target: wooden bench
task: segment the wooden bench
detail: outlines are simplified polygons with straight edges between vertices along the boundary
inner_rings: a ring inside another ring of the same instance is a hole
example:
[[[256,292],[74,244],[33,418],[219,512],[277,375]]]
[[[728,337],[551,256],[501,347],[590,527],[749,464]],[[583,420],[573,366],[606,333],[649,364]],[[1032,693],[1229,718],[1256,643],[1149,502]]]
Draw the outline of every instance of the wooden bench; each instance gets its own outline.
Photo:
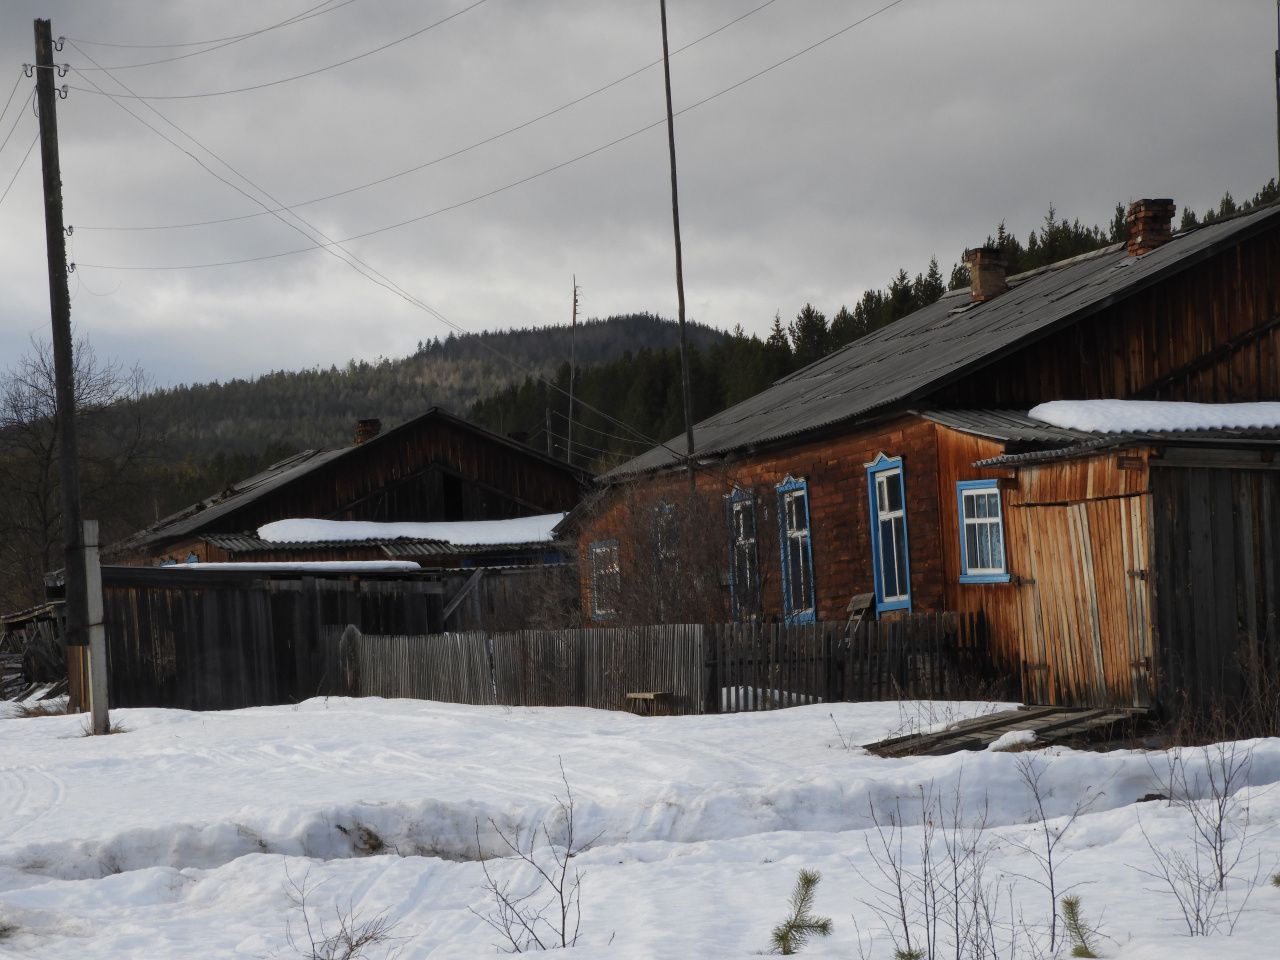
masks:
[[[627,700],[635,706],[642,715],[658,715],[661,707],[665,713],[665,708],[669,701],[671,694],[665,691],[646,691],[644,692],[630,692],[625,695]]]

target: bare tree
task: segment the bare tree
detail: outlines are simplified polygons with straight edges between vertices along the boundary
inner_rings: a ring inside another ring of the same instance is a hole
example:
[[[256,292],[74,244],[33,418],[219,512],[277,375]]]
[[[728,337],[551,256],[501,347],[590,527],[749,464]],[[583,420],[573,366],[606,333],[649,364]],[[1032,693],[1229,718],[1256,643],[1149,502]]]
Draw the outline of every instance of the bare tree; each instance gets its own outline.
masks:
[[[61,565],[60,546],[62,541],[54,365],[49,341],[33,339],[31,350],[0,376],[0,496],[0,609],[26,606],[42,598],[42,574]],[[136,494],[141,470],[157,440],[144,421],[139,402],[149,383],[141,369],[99,359],[90,345],[81,337],[74,347],[74,369],[82,497],[87,515],[99,515],[107,536],[116,536],[137,525]]]

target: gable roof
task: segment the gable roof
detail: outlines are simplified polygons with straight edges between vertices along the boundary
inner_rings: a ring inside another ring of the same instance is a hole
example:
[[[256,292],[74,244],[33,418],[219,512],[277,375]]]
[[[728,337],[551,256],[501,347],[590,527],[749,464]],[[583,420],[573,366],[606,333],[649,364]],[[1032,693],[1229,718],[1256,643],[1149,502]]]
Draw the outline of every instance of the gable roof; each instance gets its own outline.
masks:
[[[971,302],[968,289],[949,292],[936,302],[890,324],[781,379],[767,389],[695,425],[695,457],[711,457],[796,436],[921,398],[1009,353],[1134,294],[1280,222],[1280,204],[1177,234],[1168,243],[1142,256],[1129,256],[1121,243],[1010,278],[1008,291],[983,303]],[[604,475],[606,481],[682,464],[684,444],[682,436],[630,460]]]
[[[182,540],[197,534],[211,523],[236,511],[334,462],[355,457],[368,450],[395,443],[408,432],[432,418],[479,435],[532,459],[545,462],[575,476],[584,483],[591,474],[527,445],[487,430],[435,406],[421,415],[358,444],[327,450],[306,450],[273,464],[264,471],[229,486],[222,492],[191,505],[112,545],[106,552],[115,555],[144,549],[161,543]]]

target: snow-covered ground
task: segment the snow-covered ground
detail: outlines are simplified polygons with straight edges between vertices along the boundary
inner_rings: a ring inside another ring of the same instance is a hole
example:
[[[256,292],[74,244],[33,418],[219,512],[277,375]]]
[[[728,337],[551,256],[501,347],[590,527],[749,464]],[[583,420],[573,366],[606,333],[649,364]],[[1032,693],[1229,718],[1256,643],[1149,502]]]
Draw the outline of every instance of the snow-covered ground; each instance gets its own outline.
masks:
[[[855,745],[992,708],[985,704],[836,704],[732,716],[651,718],[582,709],[490,708],[410,701],[329,699],[282,707],[215,713],[125,709],[112,715],[127,731],[101,738],[82,738],[83,717],[0,718],[0,923],[15,928],[0,939],[0,957],[174,958],[298,956],[286,934],[301,935],[301,913],[290,897],[290,883],[306,882],[310,920],[332,926],[339,911],[366,919],[386,914],[404,958],[490,956],[501,938],[483,919],[493,914],[477,852],[498,853],[502,836],[544,824],[560,837],[561,766],[574,795],[576,836],[594,842],[574,861],[583,872],[581,939],[570,956],[590,958],[746,958],[766,949],[802,867],[821,872],[814,910],[834,921],[834,935],[810,942],[803,956],[892,958],[893,948],[871,907],[878,835],[871,821],[902,813],[905,859],[913,870],[922,833],[918,813],[922,791],[961,805],[967,822],[983,816],[988,875],[1032,928],[1048,915],[1036,861],[1021,845],[1040,836],[1018,765],[1034,764],[1049,818],[1066,818],[1088,796],[1093,803],[1062,836],[1058,884],[1076,886],[1102,955],[1139,960],[1275,956],[1280,937],[1280,890],[1267,883],[1280,850],[1280,740],[1255,741],[1246,789],[1252,842],[1241,876],[1265,871],[1232,937],[1188,938],[1175,902],[1139,871],[1155,861],[1143,831],[1166,853],[1190,843],[1192,821],[1185,810],[1141,798],[1157,790],[1167,766],[1164,753],[1037,750],[889,760],[871,756]],[[492,875],[523,893],[527,877],[512,862],[489,862]],[[1205,761],[1197,752],[1187,759],[1193,778]]]

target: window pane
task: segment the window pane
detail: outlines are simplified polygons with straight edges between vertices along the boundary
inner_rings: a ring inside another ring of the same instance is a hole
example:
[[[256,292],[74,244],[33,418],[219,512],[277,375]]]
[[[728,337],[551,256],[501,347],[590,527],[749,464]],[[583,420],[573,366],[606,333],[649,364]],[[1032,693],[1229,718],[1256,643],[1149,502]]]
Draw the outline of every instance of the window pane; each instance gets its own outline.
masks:
[[[985,523],[976,526],[978,546],[976,564],[978,568],[985,569],[991,567],[990,540],[990,525]]]
[[[978,566],[977,527],[973,524],[965,524],[965,535],[966,539],[965,556],[965,560],[966,572]]]
[[[969,493],[962,494],[963,514],[965,518],[971,518],[976,515],[975,496]]]
[[[896,511],[902,509],[902,489],[901,474],[895,472],[885,478],[888,508],[889,510]]]
[[[992,554],[992,567],[1000,570],[1004,570],[1005,566],[1002,535],[1002,524],[996,523],[991,526]]]
[[[897,575],[898,590],[896,595],[902,596],[907,593],[906,549],[905,519],[900,517],[894,519],[895,560]]]
[[[894,552],[893,520],[882,520],[880,524],[880,552],[882,589],[885,598],[896,596],[898,592],[898,585]]]

